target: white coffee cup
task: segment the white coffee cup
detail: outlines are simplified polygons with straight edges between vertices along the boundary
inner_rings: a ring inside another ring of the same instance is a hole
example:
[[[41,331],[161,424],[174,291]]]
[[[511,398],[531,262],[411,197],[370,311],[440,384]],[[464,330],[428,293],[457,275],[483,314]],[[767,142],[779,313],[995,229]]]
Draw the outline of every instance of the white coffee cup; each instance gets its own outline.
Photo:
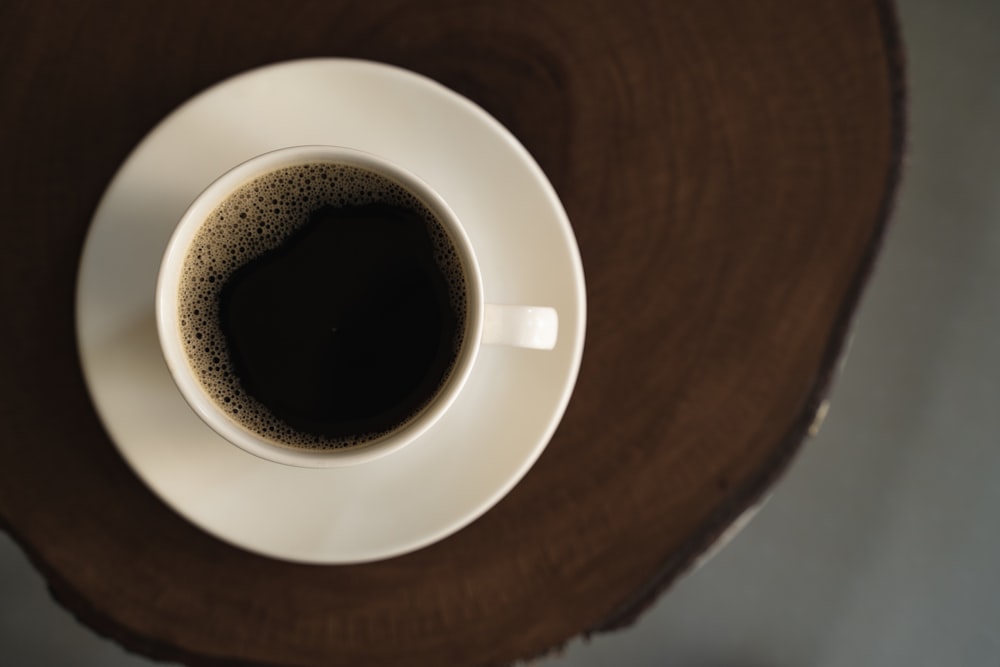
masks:
[[[553,349],[557,341],[558,315],[551,307],[485,304],[482,278],[474,250],[458,218],[437,192],[413,173],[376,155],[350,148],[333,146],[295,146],[261,154],[231,169],[209,185],[183,214],[168,244],[161,263],[156,290],[156,318],[161,349],[170,372],[182,396],[203,421],[225,439],[249,453],[276,463],[304,467],[329,467],[351,465],[376,459],[414,442],[448,411],[468,380],[481,344],[500,345],[541,350]],[[213,211],[241,186],[277,169],[313,163],[333,163],[371,171],[401,186],[427,207],[447,233],[461,265],[465,281],[465,334],[449,375],[426,406],[391,432],[357,446],[324,449],[292,447],[267,438],[237,422],[203,387],[185,349],[182,338],[178,302],[183,266],[192,242]]]

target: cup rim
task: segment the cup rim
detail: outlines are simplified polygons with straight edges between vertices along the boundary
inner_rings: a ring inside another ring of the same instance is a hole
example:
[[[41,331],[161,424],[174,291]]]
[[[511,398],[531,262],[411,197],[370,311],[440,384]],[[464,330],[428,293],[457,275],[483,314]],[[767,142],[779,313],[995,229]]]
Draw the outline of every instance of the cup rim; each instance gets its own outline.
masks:
[[[420,437],[450,408],[467,380],[479,351],[484,305],[480,270],[470,241],[456,214],[433,188],[411,171],[379,155],[349,147],[329,145],[303,145],[280,148],[254,156],[228,170],[209,184],[192,202],[178,221],[163,253],[157,277],[155,297],[155,314],[160,348],[171,377],[185,401],[206,424],[227,441],[245,451],[268,461],[298,467],[339,467],[367,462],[397,451]],[[204,219],[237,187],[277,169],[316,162],[341,164],[370,170],[399,184],[429,208],[448,234],[462,264],[466,281],[466,318],[462,345],[448,379],[427,405],[396,430],[369,443],[351,447],[313,450],[292,448],[270,441],[238,424],[214,403],[202,388],[183,348],[179,335],[178,280],[187,249]]]

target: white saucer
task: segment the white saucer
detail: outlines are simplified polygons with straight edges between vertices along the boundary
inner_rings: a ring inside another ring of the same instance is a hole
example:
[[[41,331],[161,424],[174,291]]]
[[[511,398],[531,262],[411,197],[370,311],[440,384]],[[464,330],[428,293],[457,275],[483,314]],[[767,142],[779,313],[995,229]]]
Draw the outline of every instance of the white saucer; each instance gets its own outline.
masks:
[[[84,374],[103,423],[122,455],[149,487],[181,515],[216,537],[253,552],[293,561],[330,564],[368,561],[405,553],[446,537],[485,513],[521,479],[548,443],[569,401],[581,361],[585,320],[584,278],[575,239],[559,199],[535,161],[507,130],[475,104],[425,77],[389,66],[354,60],[316,59],[271,65],[224,81],[187,102],[158,125],[132,153],[111,182],[95,214],[82,256],[77,295],[77,333]],[[152,298],[158,265],[173,226],[201,189],[230,167],[264,151],[302,143],[346,145],[379,154],[413,171],[438,190],[463,222],[480,259],[488,302],[555,306],[560,314],[559,343],[553,352],[483,347],[466,387],[450,411],[420,441],[377,461],[341,469],[299,469],[261,461],[219,438],[186,406],[169,376],[157,344]]]

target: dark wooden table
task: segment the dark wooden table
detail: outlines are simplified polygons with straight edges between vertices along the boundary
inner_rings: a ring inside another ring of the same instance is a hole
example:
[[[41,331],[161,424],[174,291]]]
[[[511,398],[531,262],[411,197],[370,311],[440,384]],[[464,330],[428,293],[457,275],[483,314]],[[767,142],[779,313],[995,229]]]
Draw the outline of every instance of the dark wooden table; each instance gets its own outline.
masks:
[[[859,0],[467,2],[463,0],[343,2],[70,2],[9,0],[0,4],[0,141],[5,154],[0,179],[4,204],[0,397],[5,432],[0,440],[0,520],[46,577],[56,598],[88,625],[136,652],[193,664],[290,665],[500,664],[543,654],[576,636],[626,626],[775,481],[794,454],[821,403],[885,227],[899,175],[904,126],[901,49],[893,10],[885,1]],[[347,56],[391,63],[428,75],[476,101],[506,125],[534,155],[560,194],[576,232],[588,281],[588,337],[579,382],[563,422],[543,457],[514,491],[481,519],[443,542],[402,557],[360,566],[291,565],[237,550],[196,529],[169,510],[130,471],[100,426],[83,384],[74,339],[74,279],[84,234],[101,192],[128,152],[163,116],[192,95],[233,74],[267,63],[311,56]]]

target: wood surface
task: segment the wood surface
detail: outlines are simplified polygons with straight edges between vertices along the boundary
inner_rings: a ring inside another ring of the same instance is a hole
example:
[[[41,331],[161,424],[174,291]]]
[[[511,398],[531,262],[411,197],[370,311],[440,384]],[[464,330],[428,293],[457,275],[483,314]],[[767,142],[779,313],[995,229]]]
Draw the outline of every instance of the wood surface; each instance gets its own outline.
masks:
[[[736,0],[370,1],[71,2],[8,0],[0,4],[0,190],[4,203],[0,271],[3,435],[0,439],[0,523],[28,553],[59,601],[93,629],[142,654],[199,665],[500,665],[547,653],[575,636],[626,626],[776,480],[798,448],[829,385],[858,298],[879,247],[897,183],[904,131],[901,51],[892,7],[873,0]],[[204,534],[170,511],[130,471],[100,425],[84,388],[74,340],[74,280],[84,235],[101,193],[126,155],[157,122],[189,97],[228,76],[275,61],[318,56],[347,56],[391,63],[428,75],[476,101],[508,127],[536,158],[558,191],[575,229],[588,282],[588,337],[579,382],[562,424],[539,462],[509,496],[474,524],[438,544],[399,558],[357,566],[294,565],[246,553]]]

